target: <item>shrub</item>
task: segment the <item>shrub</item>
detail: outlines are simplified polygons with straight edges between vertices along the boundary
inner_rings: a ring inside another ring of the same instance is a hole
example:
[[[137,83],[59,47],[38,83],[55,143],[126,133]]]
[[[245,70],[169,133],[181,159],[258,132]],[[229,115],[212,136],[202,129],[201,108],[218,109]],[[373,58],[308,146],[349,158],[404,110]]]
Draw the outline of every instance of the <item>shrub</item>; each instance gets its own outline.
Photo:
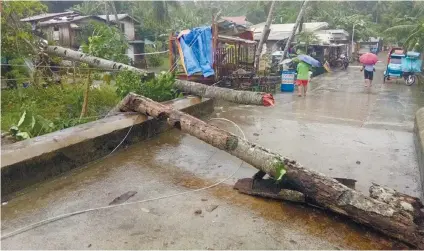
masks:
[[[151,55],[146,55],[146,57],[147,63],[149,67],[158,67],[162,65],[163,61],[162,55],[160,54],[149,54]],[[149,53],[156,52],[156,51],[153,47],[149,46],[146,46],[146,53]]]
[[[153,100],[159,102],[170,100],[179,96],[181,94],[174,89],[175,76],[173,74],[169,73],[162,72],[156,77],[148,81],[144,82],[141,86],[141,90],[140,94]]]
[[[1,124],[3,131],[10,130],[17,139],[24,139],[26,135],[18,132],[25,132],[28,137],[32,137],[95,120],[99,117],[105,116],[121,99],[116,95],[115,88],[111,86],[103,86],[99,89],[95,89],[91,91],[87,117],[79,119],[82,103],[83,92],[85,87],[82,85],[64,85],[63,88],[56,86],[50,86],[47,88],[21,88],[10,90],[3,90],[1,94],[1,107],[2,111]],[[24,119],[20,124],[21,119]]]
[[[138,73],[129,71],[124,71],[119,73],[116,79],[117,93],[121,98],[125,97],[128,93],[133,92],[144,96],[150,98],[155,101],[160,102],[170,100],[179,96],[181,94],[174,89],[175,76],[170,73],[162,72],[152,79],[148,80],[146,78],[142,79]]]

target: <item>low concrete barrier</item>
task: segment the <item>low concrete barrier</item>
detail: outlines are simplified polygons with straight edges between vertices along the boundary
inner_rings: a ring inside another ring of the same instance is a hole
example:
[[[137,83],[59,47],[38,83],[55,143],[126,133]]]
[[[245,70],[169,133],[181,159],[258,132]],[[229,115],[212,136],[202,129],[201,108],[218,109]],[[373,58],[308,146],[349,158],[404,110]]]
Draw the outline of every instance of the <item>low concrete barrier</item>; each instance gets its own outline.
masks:
[[[121,146],[134,144],[149,138],[170,128],[165,121],[158,120],[134,113],[135,114],[119,114],[95,121],[26,140],[9,145],[4,146],[1,151],[1,192],[3,201],[14,193],[33,184],[58,175],[108,155],[124,138],[132,125],[133,127]],[[200,118],[213,112],[213,100],[194,97],[186,97],[163,103]]]
[[[417,152],[418,164],[420,172],[422,188],[422,192],[421,196],[423,200],[424,198],[424,107],[422,108],[421,108],[416,112],[414,130],[414,139],[416,151]]]

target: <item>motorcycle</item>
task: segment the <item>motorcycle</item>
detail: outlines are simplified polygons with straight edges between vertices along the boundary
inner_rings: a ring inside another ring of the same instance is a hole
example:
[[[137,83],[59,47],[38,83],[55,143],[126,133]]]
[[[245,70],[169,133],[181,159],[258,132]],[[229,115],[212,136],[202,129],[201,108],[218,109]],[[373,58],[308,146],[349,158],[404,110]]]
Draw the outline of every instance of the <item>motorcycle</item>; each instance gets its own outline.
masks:
[[[343,54],[340,56],[342,63],[342,69],[344,70],[348,68],[349,64],[350,61],[348,57]]]
[[[330,62],[330,65],[331,67],[340,68],[344,70],[349,66],[349,62],[350,62],[348,57],[343,54],[339,56],[340,57],[332,62]]]

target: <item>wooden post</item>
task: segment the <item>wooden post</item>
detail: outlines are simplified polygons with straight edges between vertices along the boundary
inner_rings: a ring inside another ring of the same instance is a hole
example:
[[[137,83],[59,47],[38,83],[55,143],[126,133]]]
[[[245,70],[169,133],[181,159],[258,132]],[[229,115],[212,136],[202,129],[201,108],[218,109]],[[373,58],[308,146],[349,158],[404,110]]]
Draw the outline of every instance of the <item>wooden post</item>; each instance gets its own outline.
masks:
[[[169,59],[169,64],[171,72],[175,71],[174,70],[173,67],[174,63],[174,59],[173,54],[174,56],[173,43],[173,37],[172,33],[170,33],[169,38],[168,44],[169,50],[169,56],[168,61]]]
[[[271,30],[270,28],[272,23],[272,20],[273,12],[275,4],[275,0],[273,0],[270,7],[266,23],[262,32],[260,41],[259,42],[256,52],[255,57],[255,64],[254,62],[255,72],[257,72],[258,71],[261,53],[262,51],[263,45],[267,40]]]

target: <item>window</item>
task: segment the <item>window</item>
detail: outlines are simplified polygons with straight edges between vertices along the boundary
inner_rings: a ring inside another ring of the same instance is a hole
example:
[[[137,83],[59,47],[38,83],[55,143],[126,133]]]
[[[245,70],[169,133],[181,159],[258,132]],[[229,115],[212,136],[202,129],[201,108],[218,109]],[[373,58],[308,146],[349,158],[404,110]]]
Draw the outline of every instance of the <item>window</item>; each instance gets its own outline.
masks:
[[[53,29],[53,39],[54,41],[58,41],[61,39],[59,39],[60,37],[59,28],[58,26],[54,26]]]

